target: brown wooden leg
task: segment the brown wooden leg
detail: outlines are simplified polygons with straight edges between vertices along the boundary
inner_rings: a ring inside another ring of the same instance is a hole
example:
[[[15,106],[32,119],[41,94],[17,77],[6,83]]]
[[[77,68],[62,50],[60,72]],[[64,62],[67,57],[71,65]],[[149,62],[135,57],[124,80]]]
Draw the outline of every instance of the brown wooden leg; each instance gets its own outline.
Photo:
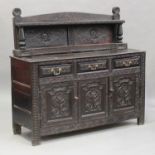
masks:
[[[137,119],[137,124],[139,125],[143,125],[145,120],[145,53],[143,53],[141,59],[141,90],[140,88],[141,93],[140,91],[141,96],[140,100],[139,113],[139,117]]]
[[[40,144],[40,136],[37,132],[33,131],[32,134],[32,145],[35,146]]]
[[[39,90],[37,81],[39,80],[37,80],[38,76],[37,78],[38,72],[38,68],[37,64],[34,64],[32,67],[32,116],[33,120],[32,129],[32,145],[35,146],[40,144],[40,111],[39,102],[40,104],[39,97]]]
[[[21,126],[15,123],[13,123],[13,133],[16,134],[21,134]]]
[[[144,123],[144,116],[140,116],[142,117],[138,117],[137,120],[137,124],[139,125],[143,125]]]

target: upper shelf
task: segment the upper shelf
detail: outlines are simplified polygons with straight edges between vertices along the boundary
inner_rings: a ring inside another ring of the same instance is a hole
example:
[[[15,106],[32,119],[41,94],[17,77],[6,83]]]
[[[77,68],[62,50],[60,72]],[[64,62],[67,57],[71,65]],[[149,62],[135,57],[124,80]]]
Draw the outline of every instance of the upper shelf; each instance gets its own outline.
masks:
[[[15,25],[18,26],[32,26],[51,25],[66,25],[85,24],[101,24],[120,23],[124,23],[124,20],[120,20],[120,14],[119,16],[120,10],[118,7],[114,7],[112,11],[113,13],[113,15],[94,14],[89,13],[73,12],[68,12],[56,13],[40,15],[25,17],[21,17],[21,10],[18,8],[14,9],[13,11],[13,15],[15,18]]]
[[[115,6],[112,10],[113,15],[93,14],[89,13],[73,12],[67,12],[48,14],[26,17],[21,17],[21,9],[17,8],[13,10],[13,14],[14,18],[13,22],[14,34],[14,43],[15,47],[14,54],[16,56],[30,56],[35,55],[60,53],[75,52],[83,52],[91,50],[120,49],[127,49],[126,45],[122,43],[123,35],[123,31],[122,24],[124,21],[120,19],[120,8]]]

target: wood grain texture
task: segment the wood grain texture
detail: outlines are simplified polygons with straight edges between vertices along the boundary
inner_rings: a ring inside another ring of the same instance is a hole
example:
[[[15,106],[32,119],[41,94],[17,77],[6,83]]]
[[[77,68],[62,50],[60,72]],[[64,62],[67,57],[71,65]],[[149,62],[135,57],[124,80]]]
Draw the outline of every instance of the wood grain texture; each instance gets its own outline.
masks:
[[[114,7],[112,11],[113,15],[100,15],[84,13],[57,13],[53,14],[28,17],[21,17],[21,10],[17,7],[13,12],[14,40],[15,44],[14,55],[11,59],[11,70],[12,98],[13,130],[14,134],[21,134],[21,126],[26,127],[32,131],[32,145],[36,145],[40,144],[41,137],[44,136],[92,128],[109,124],[116,123],[130,119],[137,119],[137,124],[144,124],[145,102],[145,52],[131,49],[128,49],[127,44],[122,43],[123,35],[122,25],[124,21],[120,20],[120,8]]]
[[[144,105],[145,101],[144,98],[145,94],[144,87],[145,87],[144,82],[145,74],[144,70],[145,66],[145,52],[133,53],[134,52],[127,54],[118,54],[110,56],[95,58],[74,59],[67,61],[59,61],[55,62],[51,61],[43,62],[31,63],[32,69],[31,68],[32,86],[25,88],[25,93],[31,92],[28,90],[32,90],[32,100],[31,104],[32,108],[32,117],[24,116],[28,123],[32,121],[33,145],[39,144],[41,136],[72,131],[84,129],[116,122],[123,120],[127,120],[131,118],[137,118],[139,124],[144,124]],[[39,66],[53,66],[53,64],[58,64],[63,66],[64,62],[72,64],[72,68],[73,70],[72,75],[58,75],[46,77],[40,77],[39,70]],[[79,73],[78,67],[79,63],[94,64],[94,62],[106,63],[106,70],[87,70]],[[140,58],[138,66],[131,66],[120,68],[115,68],[113,65],[116,60],[123,61],[132,59],[136,57]],[[20,96],[17,95],[18,99],[14,100],[18,106],[27,109],[29,102],[24,99],[24,102],[20,103]],[[17,123],[14,126],[15,131],[20,130],[18,124],[28,127],[18,118],[19,115],[16,116],[13,121]],[[20,115],[24,112],[19,108],[18,109],[13,112],[18,114],[17,110],[20,111]],[[14,88],[19,87],[13,85]],[[19,90],[23,91],[23,88]]]

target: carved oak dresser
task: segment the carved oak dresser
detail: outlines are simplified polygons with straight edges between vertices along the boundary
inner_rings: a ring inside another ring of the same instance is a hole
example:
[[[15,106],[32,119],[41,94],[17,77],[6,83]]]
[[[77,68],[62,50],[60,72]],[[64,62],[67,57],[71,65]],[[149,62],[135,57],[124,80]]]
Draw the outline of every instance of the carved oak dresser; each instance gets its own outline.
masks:
[[[86,129],[136,118],[138,124],[144,124],[145,84],[145,52],[131,49],[128,49],[127,44],[122,42],[122,36],[123,34],[122,25],[124,21],[120,19],[120,10],[117,6],[112,9],[112,15],[108,15],[81,13],[73,12],[57,13],[42,15],[27,17],[21,17],[21,10],[17,8],[13,11],[14,44],[15,48],[11,60],[12,100],[13,126],[14,134],[21,134],[21,126],[26,127],[32,131],[32,145],[38,145],[41,137],[44,136]]]

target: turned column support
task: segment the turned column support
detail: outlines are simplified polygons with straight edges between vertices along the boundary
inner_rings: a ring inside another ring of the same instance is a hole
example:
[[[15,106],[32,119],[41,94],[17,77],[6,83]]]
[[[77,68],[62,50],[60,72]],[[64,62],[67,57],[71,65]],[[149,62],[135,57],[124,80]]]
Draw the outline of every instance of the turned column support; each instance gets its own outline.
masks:
[[[117,30],[117,41],[118,43],[122,43],[123,37],[123,32],[122,23],[118,25]]]
[[[118,43],[122,43],[123,36],[123,32],[122,23],[118,23],[117,25],[116,23],[115,30],[115,42]],[[118,7],[114,7],[112,10],[113,15],[112,18],[114,20],[120,20],[120,8]]]

